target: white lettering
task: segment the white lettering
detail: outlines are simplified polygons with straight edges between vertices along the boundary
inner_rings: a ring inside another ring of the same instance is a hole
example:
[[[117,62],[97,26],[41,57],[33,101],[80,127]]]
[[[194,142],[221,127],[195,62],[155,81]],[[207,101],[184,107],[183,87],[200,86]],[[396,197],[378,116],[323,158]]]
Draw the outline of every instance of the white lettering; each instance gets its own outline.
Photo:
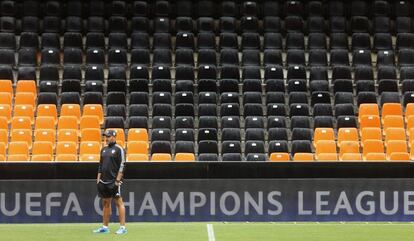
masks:
[[[375,194],[371,191],[361,191],[357,196],[355,202],[356,208],[360,214],[361,213],[363,215],[371,215],[375,213],[375,202],[373,201],[367,201],[366,204],[368,207],[368,209],[364,209],[362,206],[362,199],[366,196],[373,197],[374,195]]]
[[[139,210],[138,215],[142,216],[145,210],[151,211],[152,215],[154,216],[158,216],[158,212],[156,208],[155,204],[152,197],[151,193],[147,192],[145,193],[144,199]]]
[[[204,193],[200,192],[190,192],[190,215],[193,216],[195,215],[195,209],[204,206],[206,203],[206,196]],[[198,200],[198,201],[196,200],[197,198]]]
[[[235,215],[240,209],[240,199],[236,192],[230,191],[228,191],[224,193],[223,194],[220,198],[220,208],[222,212],[226,215],[230,216],[231,215]],[[227,197],[228,198],[232,198],[234,202],[234,205],[233,209],[227,209],[226,204]]]
[[[59,207],[61,206],[61,202],[59,201],[52,201],[53,198],[61,198],[63,193],[53,192],[46,195],[46,216],[51,216],[51,211],[52,207]]]
[[[0,209],[2,214],[6,216],[15,216],[20,210],[20,193],[18,192],[19,193],[15,193],[15,201],[13,202],[8,202],[10,203],[14,203],[15,205],[13,209],[14,210],[7,210],[6,207],[5,193],[0,193]]]
[[[184,200],[184,194],[183,192],[179,192],[177,196],[173,202],[171,198],[168,193],[169,192],[163,192],[162,195],[162,215],[167,215],[167,205],[171,212],[174,212],[177,208],[179,206],[180,217],[181,216],[185,215]]]
[[[32,216],[41,216],[42,214],[42,212],[40,211],[35,211],[31,209],[34,207],[39,207],[41,206],[41,202],[39,201],[33,201],[32,198],[39,198],[41,197],[41,193],[36,193],[28,192],[30,193],[26,193],[26,211],[27,215]]]

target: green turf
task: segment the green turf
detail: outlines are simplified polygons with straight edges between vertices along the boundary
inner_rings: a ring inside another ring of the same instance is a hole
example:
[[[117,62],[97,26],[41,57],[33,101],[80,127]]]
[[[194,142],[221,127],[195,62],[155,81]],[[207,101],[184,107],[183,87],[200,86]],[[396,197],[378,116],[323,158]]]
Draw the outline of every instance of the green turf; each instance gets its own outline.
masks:
[[[216,241],[394,241],[404,241],[413,240],[414,234],[414,224],[406,223],[371,223],[367,224],[363,223],[297,223],[212,223]],[[115,235],[114,232],[118,226],[115,224],[111,225],[111,234],[92,234],[91,230],[99,226],[99,224],[22,224],[16,225],[12,224],[0,225],[1,240],[14,241],[79,241],[99,240],[102,241],[106,240],[145,241],[209,241],[208,237],[206,223],[129,223],[127,226],[128,230],[128,234],[120,236]]]

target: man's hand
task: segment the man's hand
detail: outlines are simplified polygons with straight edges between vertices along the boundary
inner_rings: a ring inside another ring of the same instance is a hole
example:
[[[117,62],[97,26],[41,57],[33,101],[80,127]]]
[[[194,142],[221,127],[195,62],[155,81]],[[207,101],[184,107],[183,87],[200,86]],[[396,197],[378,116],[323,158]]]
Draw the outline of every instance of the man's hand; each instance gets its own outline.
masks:
[[[117,180],[115,180],[115,184],[116,186],[120,186],[122,182]]]

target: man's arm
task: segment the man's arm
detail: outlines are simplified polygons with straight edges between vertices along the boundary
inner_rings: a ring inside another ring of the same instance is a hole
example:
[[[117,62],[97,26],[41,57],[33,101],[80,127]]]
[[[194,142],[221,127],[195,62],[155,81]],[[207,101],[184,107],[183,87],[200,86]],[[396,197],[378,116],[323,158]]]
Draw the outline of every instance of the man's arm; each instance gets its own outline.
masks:
[[[99,165],[98,167],[97,180],[96,179],[97,184],[98,184],[101,178],[102,168],[102,151],[101,149],[100,158]]]
[[[98,184],[101,178],[101,172],[98,172],[97,177],[97,181],[96,179],[97,184]]]
[[[115,181],[116,185],[120,185],[122,180],[125,167],[126,161],[125,152],[123,148],[119,146],[118,146],[120,150],[119,154],[120,162],[120,167],[118,171],[117,176]]]

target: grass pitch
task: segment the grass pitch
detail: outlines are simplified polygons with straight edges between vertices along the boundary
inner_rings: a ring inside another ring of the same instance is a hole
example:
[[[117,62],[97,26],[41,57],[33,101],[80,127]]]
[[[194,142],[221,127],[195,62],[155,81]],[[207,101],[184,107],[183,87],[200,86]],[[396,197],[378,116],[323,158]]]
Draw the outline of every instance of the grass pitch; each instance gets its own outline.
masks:
[[[127,223],[128,234],[119,236],[114,234],[119,225],[115,224],[110,225],[111,230],[111,234],[92,234],[92,230],[100,226],[99,224],[12,224],[0,225],[0,240],[11,241],[87,241],[99,240],[102,241],[109,240],[138,241],[395,241],[412,241],[414,236],[414,224],[408,223],[212,223],[214,234],[214,238],[208,235],[207,227],[207,223]]]

